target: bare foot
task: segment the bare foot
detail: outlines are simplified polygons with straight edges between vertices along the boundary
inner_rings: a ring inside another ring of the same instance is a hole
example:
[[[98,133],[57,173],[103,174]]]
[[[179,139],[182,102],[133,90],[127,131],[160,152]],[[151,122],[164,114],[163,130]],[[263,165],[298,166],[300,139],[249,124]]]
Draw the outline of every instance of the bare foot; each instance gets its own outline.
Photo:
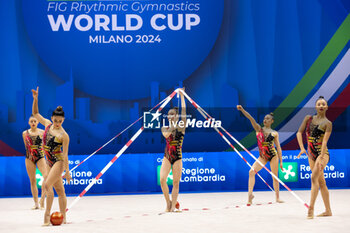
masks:
[[[278,198],[276,200],[277,203],[284,203],[284,201]]]
[[[170,212],[175,212],[176,210],[176,203],[178,202],[171,202],[171,207]]]
[[[39,203],[37,202],[35,202],[35,204],[31,209],[31,210],[35,210],[39,209]]]
[[[168,204],[167,202],[167,206],[165,212],[171,212],[172,203],[170,200]]]
[[[63,217],[63,222],[61,223],[66,224],[67,224],[66,217],[66,213],[62,213]]]
[[[170,210],[168,211],[170,212],[174,212],[175,210],[175,205],[174,207],[172,203]]]
[[[314,208],[313,207],[309,207],[308,212],[307,219],[313,219],[314,217]]]
[[[41,226],[49,226],[50,224],[50,214],[48,213],[49,214],[45,213],[44,218],[44,224]]]
[[[330,211],[326,211],[318,215],[316,216],[318,217],[325,217],[332,216],[332,212]]]
[[[254,200],[254,195],[252,194],[251,193],[248,197],[248,200],[247,205],[251,205],[252,203],[253,198]]]

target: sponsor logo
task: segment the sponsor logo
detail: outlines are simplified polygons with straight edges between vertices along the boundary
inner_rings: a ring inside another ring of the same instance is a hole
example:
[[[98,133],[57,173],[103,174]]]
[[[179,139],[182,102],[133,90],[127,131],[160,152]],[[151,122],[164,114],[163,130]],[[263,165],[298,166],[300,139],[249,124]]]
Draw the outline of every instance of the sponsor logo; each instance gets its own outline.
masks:
[[[224,175],[218,174],[214,168],[203,168],[197,167],[195,168],[182,168],[182,176],[180,180],[180,183],[204,182],[225,182],[226,180],[226,176]],[[173,175],[172,170],[171,170],[167,178],[167,184],[169,185],[173,185]],[[157,183],[159,187],[160,185],[160,175],[161,165],[160,165],[158,166],[157,167]]]
[[[303,164],[299,164],[296,162],[284,162],[283,164],[284,168],[284,172],[279,169],[279,179],[284,182],[298,182],[298,180],[306,180],[311,179],[312,171],[310,166],[308,165]],[[345,177],[345,173],[338,169],[334,166],[334,165],[330,164],[324,168],[324,175],[325,179],[344,179]]]
[[[297,182],[298,180],[298,163],[296,162],[287,162],[283,163],[284,167],[284,171],[281,171],[281,169],[279,169],[279,179],[283,181],[284,182]]]
[[[345,177],[345,173],[336,168],[334,165],[330,164],[324,168],[324,175],[325,179],[344,179]],[[311,176],[312,172],[310,166],[302,164],[300,166],[300,178],[301,180],[306,179],[311,179]]]
[[[197,167],[195,168],[182,168],[182,176],[180,180],[180,182],[186,182],[184,183],[191,182],[225,182],[226,178],[227,177],[216,172],[215,168],[207,168]]]
[[[148,112],[144,112],[144,128],[147,129],[159,129],[161,126],[161,113],[158,112],[154,113]]]
[[[173,185],[173,177],[172,168],[167,178],[167,184],[169,185]],[[157,167],[157,183],[159,187],[160,185],[160,177],[161,165],[160,165],[158,166]]]
[[[101,178],[97,180],[92,176],[92,172],[90,171],[72,171],[71,174],[71,180],[69,184],[66,179],[63,179],[63,184],[66,185],[71,185],[75,186],[80,185],[85,185],[83,186],[90,184],[91,182],[95,182],[95,184],[99,184],[99,185],[103,184],[103,179]],[[82,161],[79,160],[74,160],[76,161],[69,160],[69,165],[78,164]]]
[[[63,179],[63,184],[66,185],[87,185],[91,183],[91,182],[95,182],[95,184],[101,184],[103,183],[103,179],[96,180],[93,176],[92,178],[92,172],[90,171],[78,171],[76,172],[74,171],[70,173],[72,178],[69,184],[66,180],[67,179]]]
[[[158,129],[162,127],[183,128],[214,128],[221,127],[221,121],[219,120],[214,119],[214,118],[203,121],[204,120],[198,120],[195,118],[190,118],[193,116],[189,115],[186,115],[186,121],[180,120],[174,121],[170,121],[169,122],[167,114],[162,116],[162,114],[158,112],[154,113],[148,112],[144,112],[144,128],[147,129]]]
[[[38,168],[36,170],[36,183],[38,188],[41,188],[44,180],[44,176],[43,178],[42,174]]]

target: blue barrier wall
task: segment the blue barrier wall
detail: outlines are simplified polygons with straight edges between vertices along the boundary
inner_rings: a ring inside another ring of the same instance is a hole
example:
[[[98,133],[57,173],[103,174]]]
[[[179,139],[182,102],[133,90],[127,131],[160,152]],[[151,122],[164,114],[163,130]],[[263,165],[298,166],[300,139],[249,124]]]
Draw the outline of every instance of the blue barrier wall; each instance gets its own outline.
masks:
[[[230,191],[247,190],[249,168],[241,158],[234,152],[202,152],[198,153],[183,153],[183,171],[180,187],[180,191],[185,192]],[[91,189],[87,194],[114,193],[152,193],[161,191],[158,181],[159,170],[163,156],[162,154],[124,154],[115,163],[101,178]],[[0,157],[0,196],[17,196],[30,195],[30,186],[26,171],[23,157]],[[310,179],[311,170],[310,172],[306,155],[297,160],[296,157],[299,151],[283,151],[284,167],[289,172],[285,173],[279,173],[279,177],[292,189],[310,189]],[[65,184],[67,194],[76,194],[80,193],[114,156],[112,155],[96,155],[76,169],[72,174],[73,181],[70,185]],[[348,177],[350,170],[350,159],[347,155],[350,150],[330,150],[331,158],[329,163],[325,170],[326,181],[329,188],[346,188],[350,187],[350,181]],[[71,168],[87,156],[70,156],[70,166]],[[268,190],[267,186],[257,177],[256,182],[255,190]],[[260,173],[265,180],[272,186],[272,178],[264,169]],[[252,164],[254,160],[246,153],[242,151],[242,155]],[[171,184],[171,175],[168,179],[168,183]],[[256,157],[258,152],[253,152]]]

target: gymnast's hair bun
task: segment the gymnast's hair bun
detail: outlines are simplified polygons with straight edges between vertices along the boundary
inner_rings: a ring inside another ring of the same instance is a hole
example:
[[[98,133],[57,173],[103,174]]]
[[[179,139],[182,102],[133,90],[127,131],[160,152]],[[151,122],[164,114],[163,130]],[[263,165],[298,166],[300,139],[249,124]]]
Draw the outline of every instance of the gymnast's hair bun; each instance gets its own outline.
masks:
[[[176,112],[178,115],[179,111],[179,107],[173,107],[173,108]]]
[[[61,106],[59,106],[53,111],[52,116],[60,116],[64,117],[65,113],[64,115],[63,107]]]
[[[327,104],[327,100],[323,97],[325,96],[319,96],[317,100],[316,99],[316,104],[319,100],[323,100],[326,101]]]

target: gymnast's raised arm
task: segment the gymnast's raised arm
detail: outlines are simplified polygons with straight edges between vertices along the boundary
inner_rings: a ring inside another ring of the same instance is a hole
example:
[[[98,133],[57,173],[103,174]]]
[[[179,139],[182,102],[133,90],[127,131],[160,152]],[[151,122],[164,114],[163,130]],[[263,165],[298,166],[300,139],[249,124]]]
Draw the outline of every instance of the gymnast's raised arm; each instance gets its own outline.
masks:
[[[245,110],[244,109],[241,105],[237,105],[237,110],[241,111],[245,117],[247,117],[250,121],[255,131],[258,132],[261,130],[261,127],[251,115]]]
[[[32,113],[35,118],[43,125],[46,127],[51,124],[51,121],[45,118],[41,115],[40,114],[38,108],[38,97],[39,87],[37,87],[36,90],[32,89],[33,100]]]

